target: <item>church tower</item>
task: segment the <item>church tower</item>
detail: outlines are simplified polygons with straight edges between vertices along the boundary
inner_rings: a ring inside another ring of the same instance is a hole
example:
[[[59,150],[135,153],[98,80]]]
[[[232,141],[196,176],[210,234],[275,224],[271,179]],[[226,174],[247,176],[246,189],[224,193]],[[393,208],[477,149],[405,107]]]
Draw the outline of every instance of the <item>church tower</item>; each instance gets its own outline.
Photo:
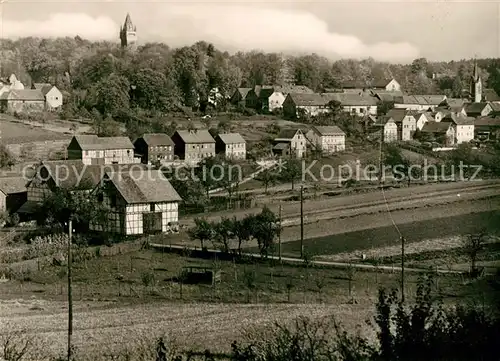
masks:
[[[478,103],[482,101],[482,82],[479,73],[476,58],[474,61],[474,66],[473,73],[471,81],[471,96],[473,100],[473,102]]]
[[[123,26],[120,27],[120,33],[121,47],[124,48],[135,49],[137,40],[137,35],[136,28],[133,24],[130,16],[128,12]]]

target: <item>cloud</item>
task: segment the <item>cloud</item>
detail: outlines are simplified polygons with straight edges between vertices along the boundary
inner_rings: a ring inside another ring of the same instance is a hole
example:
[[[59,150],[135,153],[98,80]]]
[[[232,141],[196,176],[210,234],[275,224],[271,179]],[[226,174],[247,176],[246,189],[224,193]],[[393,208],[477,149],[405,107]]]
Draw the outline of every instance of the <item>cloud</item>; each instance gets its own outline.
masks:
[[[333,58],[345,57],[360,58],[370,56],[378,60],[399,61],[406,61],[419,57],[419,50],[411,43],[401,43],[383,42],[368,44],[355,36],[340,34],[330,31],[326,22],[306,11],[295,11],[278,8],[265,8],[257,6],[231,5],[216,5],[199,3],[182,5],[158,3],[143,3],[138,7],[131,10],[132,19],[137,26],[139,42],[162,40],[172,46],[188,45],[200,40],[211,42],[222,49],[247,51],[257,49],[269,52],[302,53],[316,53]],[[20,22],[4,21],[4,36],[79,36],[92,40],[118,40],[118,24],[106,16],[92,17],[83,13],[57,13],[42,21],[24,21]]]
[[[91,40],[109,40],[116,39],[119,31],[118,26],[113,20],[108,17],[92,17],[83,13],[58,13],[50,15],[47,20],[33,20],[15,21],[3,20],[2,36],[8,38],[12,38],[32,36],[45,37],[74,36],[78,35],[83,38]]]

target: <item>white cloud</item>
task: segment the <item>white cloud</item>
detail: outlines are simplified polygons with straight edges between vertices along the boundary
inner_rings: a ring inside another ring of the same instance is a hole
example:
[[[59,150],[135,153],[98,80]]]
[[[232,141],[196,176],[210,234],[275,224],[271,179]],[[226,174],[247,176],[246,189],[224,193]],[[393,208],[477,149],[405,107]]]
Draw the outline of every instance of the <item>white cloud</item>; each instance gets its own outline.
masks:
[[[32,36],[45,37],[72,36],[71,37],[78,35],[83,38],[91,40],[109,40],[117,38],[118,30],[118,25],[108,17],[92,17],[83,13],[59,13],[50,15],[48,19],[40,21],[33,20],[17,21],[11,21],[4,19],[2,36],[8,38],[12,38]]]
[[[330,57],[372,57],[379,60],[406,61],[418,57],[419,51],[414,45],[407,43],[396,43],[382,42],[374,44],[367,44],[355,36],[339,34],[330,31],[326,22],[306,11],[291,11],[278,8],[264,8],[255,6],[191,4],[180,5],[159,3],[142,4],[130,12],[138,30],[138,37],[140,42],[151,40],[163,40],[172,46],[188,45],[200,40],[212,42],[219,48],[246,50],[259,49],[270,52],[292,52],[309,53],[313,52]],[[118,41],[118,24],[107,17],[94,17],[81,13],[57,13],[42,21],[26,21],[20,22],[4,21],[4,37],[19,36],[80,36],[91,40],[102,39],[114,39]]]

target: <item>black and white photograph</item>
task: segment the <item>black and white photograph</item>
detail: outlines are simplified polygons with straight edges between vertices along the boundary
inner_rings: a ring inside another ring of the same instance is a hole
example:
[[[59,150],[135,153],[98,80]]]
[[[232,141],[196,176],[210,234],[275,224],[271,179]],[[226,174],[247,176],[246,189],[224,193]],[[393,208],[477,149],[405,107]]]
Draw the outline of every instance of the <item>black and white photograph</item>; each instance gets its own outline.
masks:
[[[418,0],[277,0],[273,1],[207,0],[0,0],[0,361],[500,361],[500,49],[500,1]]]

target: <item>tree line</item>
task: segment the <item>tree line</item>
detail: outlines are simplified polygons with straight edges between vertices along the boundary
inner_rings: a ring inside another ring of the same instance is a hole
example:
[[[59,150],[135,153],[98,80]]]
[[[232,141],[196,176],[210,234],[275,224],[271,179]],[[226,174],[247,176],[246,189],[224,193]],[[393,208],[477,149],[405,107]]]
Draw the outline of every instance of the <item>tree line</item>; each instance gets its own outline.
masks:
[[[251,87],[264,84],[280,85],[289,82],[307,86],[316,91],[338,87],[345,81],[353,80],[364,83],[383,78],[395,78],[408,93],[441,93],[456,96],[469,87],[473,66],[472,60],[465,60],[445,62],[431,62],[424,58],[415,59],[411,64],[391,64],[377,61],[371,58],[361,60],[347,59],[332,61],[316,54],[297,56],[286,56],[276,53],[266,53],[258,51],[229,53],[215,48],[213,44],[201,41],[189,46],[174,48],[162,43],[148,43],[140,46],[136,52],[125,51],[114,42],[91,42],[78,37],[72,38],[45,39],[32,37],[1,41],[2,73],[4,77],[14,73],[26,84],[37,82],[51,82],[66,93],[65,115],[69,117],[79,114],[87,115],[95,108],[105,117],[110,116],[118,120],[128,111],[143,113],[147,116],[177,111],[183,107],[201,109],[206,108],[211,89],[216,88],[223,94],[228,95],[237,87]],[[500,59],[479,59],[478,63],[483,82],[500,91]],[[218,106],[223,110],[227,105],[222,98]]]

